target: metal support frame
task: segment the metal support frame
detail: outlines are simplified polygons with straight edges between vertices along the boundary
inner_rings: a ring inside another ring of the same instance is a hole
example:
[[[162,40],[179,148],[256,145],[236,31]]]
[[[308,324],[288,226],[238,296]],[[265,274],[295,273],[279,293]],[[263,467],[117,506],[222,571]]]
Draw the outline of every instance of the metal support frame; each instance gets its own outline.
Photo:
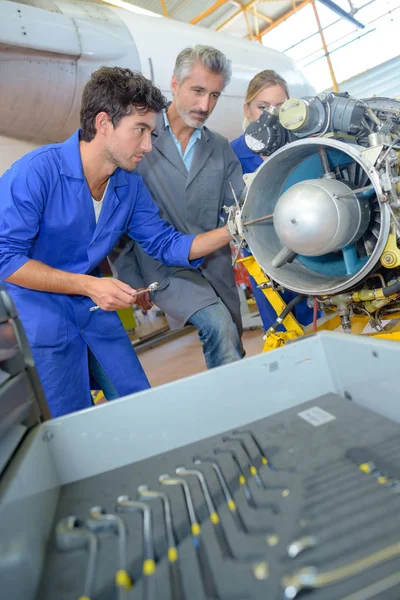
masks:
[[[311,2],[317,24],[319,33],[320,35],[322,44],[327,62],[333,86],[334,92],[339,92],[339,87],[335,75],[329,52],[325,39],[323,31],[319,17],[316,5],[315,0],[311,0]]]
[[[305,335],[305,331],[290,312],[287,317],[283,320],[283,324],[286,329],[286,332],[278,332],[266,335],[264,338],[265,343],[263,349],[264,353],[284,345],[288,340],[292,340]],[[269,283],[269,280],[253,256],[250,256],[239,260],[246,268],[250,274],[255,280],[258,285]],[[267,287],[261,289],[278,316],[286,308],[286,304],[280,294],[272,288]]]
[[[331,0],[317,0],[322,4],[331,10],[340,17],[348,21],[357,27],[362,29],[366,26],[356,19],[354,17],[351,13],[348,13],[335,3]]]
[[[194,25],[214,12],[219,8],[228,3],[230,1],[228,0],[217,0],[217,2],[216,2],[204,11],[192,19],[189,23]]]
[[[238,16],[243,13],[245,13],[244,14],[246,18],[246,11],[254,5],[258,3],[260,1],[258,0],[251,0],[245,4],[221,24],[216,28],[216,31],[220,31],[225,28],[228,24]]]
[[[287,331],[268,334],[264,336],[264,342],[263,352],[268,352],[284,345],[288,342],[312,333],[312,326],[302,327],[291,313],[290,313],[282,322]],[[353,315],[351,319],[352,334],[366,336],[400,342],[400,324],[394,323],[386,327],[384,331],[364,334],[364,330],[369,322],[368,316],[357,315]],[[250,275],[254,278],[258,285],[269,282],[269,280],[253,256],[250,256],[237,261],[243,263]],[[278,316],[283,311],[286,305],[279,292],[271,288],[264,288],[262,291]],[[335,331],[340,325],[340,316],[335,311],[317,321],[317,331]],[[391,318],[400,320],[400,313],[394,313]]]
[[[339,89],[328,49],[319,17],[315,0],[304,0],[267,26],[259,31],[256,39],[261,42],[264,35],[279,25],[304,7],[311,3],[317,24],[319,34],[320,34],[322,45],[327,62],[332,82],[333,90],[339,93]],[[358,27],[365,27],[363,25],[348,13],[347,13],[341,9],[331,0],[318,0],[343,18],[345,18],[350,21]],[[218,31],[224,27],[235,16],[242,11],[238,11],[230,19],[226,21],[217,29]],[[253,34],[249,30],[248,38],[252,39],[254,38]],[[339,14],[338,10],[342,11]]]
[[[316,19],[321,40],[331,77],[334,91],[338,93],[339,89],[323,32],[315,2],[315,0],[304,0],[296,6],[296,0],[292,0],[293,8],[285,13],[275,20],[257,11],[256,6],[261,0],[251,0],[243,5],[215,29],[221,31],[238,16],[242,14],[245,18],[248,31],[246,38],[262,43],[262,37],[267,33],[279,25],[299,10],[311,3],[313,7],[314,14]],[[361,22],[354,18],[352,14],[345,11],[332,0],[318,0],[322,4],[334,12],[342,18],[347,20],[359,28],[365,27]],[[230,1],[231,0],[218,0],[214,4],[191,20],[189,24],[196,24]],[[250,8],[256,23],[256,31],[253,33],[249,18],[249,10]],[[168,13],[165,0],[161,0],[164,16],[169,16]],[[266,21],[269,24],[260,31],[258,19]]]
[[[274,20],[270,17],[259,12],[256,8],[256,6],[251,6],[253,14],[261,20],[262,20],[270,24],[273,23]]]

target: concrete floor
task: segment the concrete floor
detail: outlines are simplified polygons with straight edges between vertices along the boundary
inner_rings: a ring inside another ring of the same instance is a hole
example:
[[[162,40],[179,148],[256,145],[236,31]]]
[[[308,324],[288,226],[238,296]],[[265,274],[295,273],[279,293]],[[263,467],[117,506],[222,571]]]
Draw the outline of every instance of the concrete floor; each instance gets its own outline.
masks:
[[[205,362],[197,332],[192,332],[154,348],[144,351],[139,355],[139,359],[153,388],[160,385],[201,372],[206,370]],[[263,334],[262,329],[254,329],[256,330],[245,331],[243,335],[243,342],[248,357],[261,353],[263,346]]]

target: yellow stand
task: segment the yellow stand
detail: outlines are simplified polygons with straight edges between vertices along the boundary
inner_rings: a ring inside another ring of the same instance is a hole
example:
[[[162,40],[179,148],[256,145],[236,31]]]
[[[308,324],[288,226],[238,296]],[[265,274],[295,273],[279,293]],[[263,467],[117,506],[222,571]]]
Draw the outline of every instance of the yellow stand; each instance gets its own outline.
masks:
[[[283,346],[288,341],[293,340],[299,337],[312,333],[312,326],[302,327],[290,312],[283,321],[286,332],[276,332],[264,335],[264,342],[263,353]],[[269,280],[253,256],[249,256],[239,260],[245,266],[249,273],[255,280],[258,285],[269,283]],[[286,304],[278,292],[270,287],[260,288],[278,316],[285,309]],[[317,331],[327,330],[333,331],[340,327],[340,318],[335,311],[318,320],[317,327]],[[400,322],[392,325],[392,320],[383,332],[364,334],[378,338],[396,341],[400,341]],[[353,315],[351,318],[352,334],[362,334],[369,321],[368,316]],[[391,319],[400,319],[400,312],[391,315]]]
[[[263,352],[266,352],[282,346],[289,340],[292,340],[305,335],[305,331],[291,313],[283,320],[283,324],[286,329],[286,332],[277,332],[264,335],[265,342]],[[249,256],[239,260],[245,266],[249,273],[255,280],[258,285],[269,283],[269,280],[253,256]],[[286,304],[279,293],[270,287],[260,288],[278,316],[286,308]]]

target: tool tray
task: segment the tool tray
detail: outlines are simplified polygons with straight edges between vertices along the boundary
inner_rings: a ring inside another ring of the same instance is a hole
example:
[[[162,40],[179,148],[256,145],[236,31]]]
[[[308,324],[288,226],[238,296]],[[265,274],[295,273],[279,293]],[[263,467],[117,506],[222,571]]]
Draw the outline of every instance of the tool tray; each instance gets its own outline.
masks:
[[[400,598],[400,582],[375,595],[353,595],[360,590],[368,590],[374,582],[385,580],[400,569],[400,547],[390,559],[381,560],[376,552],[400,542],[400,425],[334,394],[329,394],[275,415],[145,460],[62,486],[54,522],[72,514],[85,522],[92,506],[101,505],[109,513],[115,513],[117,496],[125,494],[136,501],[138,487],[145,484],[152,490],[164,492],[170,499],[178,556],[177,564],[183,584],[184,598],[198,600],[213,597],[223,600],[278,599],[291,597],[287,578],[303,568],[316,568],[319,574],[330,573],[346,565],[353,565],[356,572],[321,587],[305,586],[300,596],[312,600],[334,600],[370,598],[387,600]],[[147,598],[148,579],[152,578],[152,599],[173,600],[169,573],[168,548],[162,503],[159,499],[146,500],[152,511],[152,530],[156,567],[153,575],[143,575],[143,542],[141,513],[120,513],[127,527],[128,569],[134,583],[126,598],[138,599]],[[53,531],[37,596],[41,600],[67,600],[80,597],[86,570],[87,554],[86,549],[61,552],[57,550]],[[111,532],[98,533],[99,546],[93,600],[113,600],[117,595],[114,579],[118,567],[117,536]],[[193,538],[182,485],[167,486],[158,482],[161,473],[187,480],[201,532]],[[175,475],[175,468],[183,466],[203,473],[219,518],[218,526],[213,524],[197,477]],[[234,502],[234,507],[224,494],[210,459],[220,467]],[[294,541],[308,538],[314,542],[292,558]],[[375,557],[376,563],[367,568],[356,562],[368,556]],[[203,546],[202,557],[198,556],[197,539]],[[202,459],[201,464],[194,464],[194,459]]]

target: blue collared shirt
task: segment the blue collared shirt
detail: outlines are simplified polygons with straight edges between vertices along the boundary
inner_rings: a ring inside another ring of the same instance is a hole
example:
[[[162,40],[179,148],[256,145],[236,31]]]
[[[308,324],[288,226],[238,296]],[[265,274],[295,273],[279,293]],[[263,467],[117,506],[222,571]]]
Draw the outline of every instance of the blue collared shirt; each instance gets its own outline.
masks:
[[[187,146],[184,154],[183,155],[181,144],[180,142],[174,134],[170,126],[167,115],[166,111],[163,112],[165,126],[169,131],[174,142],[183,161],[188,172],[189,172],[193,157],[195,144],[201,137],[202,130],[199,128],[194,129],[194,130]]]

